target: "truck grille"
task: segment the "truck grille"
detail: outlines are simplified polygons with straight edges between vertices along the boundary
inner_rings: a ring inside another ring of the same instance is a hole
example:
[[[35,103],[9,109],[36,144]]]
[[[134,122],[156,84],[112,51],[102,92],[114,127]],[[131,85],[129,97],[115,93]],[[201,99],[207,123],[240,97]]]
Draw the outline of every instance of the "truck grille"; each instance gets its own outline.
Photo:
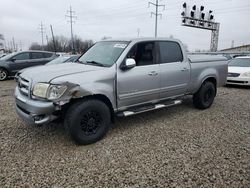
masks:
[[[27,96],[29,96],[29,81],[21,77],[19,77],[18,80],[18,87],[21,93]]]
[[[241,75],[238,73],[228,73],[228,77],[239,77]]]

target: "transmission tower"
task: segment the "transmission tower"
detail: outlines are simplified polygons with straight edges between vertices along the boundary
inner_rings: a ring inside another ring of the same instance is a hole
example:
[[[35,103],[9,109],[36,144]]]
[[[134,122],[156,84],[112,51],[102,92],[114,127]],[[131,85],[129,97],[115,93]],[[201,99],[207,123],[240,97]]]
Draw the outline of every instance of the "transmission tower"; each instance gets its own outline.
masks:
[[[69,19],[68,23],[69,21],[71,28],[71,42],[72,52],[74,55],[75,51],[74,44],[73,29],[73,26],[72,26],[75,22],[74,20],[78,18],[75,16],[75,11],[73,11],[71,7],[70,5],[70,10],[67,10],[66,18],[67,16]]]
[[[154,14],[155,18],[155,37],[157,37],[158,27],[158,17],[160,16],[162,19],[162,14],[157,12],[159,12],[159,7],[163,7],[163,10],[165,10],[165,5],[161,4],[159,4],[159,0],[155,0],[157,1],[155,3],[149,2],[148,3],[148,9],[150,6],[151,5],[155,6],[155,12],[151,12],[151,18]]]
[[[42,20],[40,25],[39,23],[39,33],[41,34],[42,44],[42,49],[44,49],[44,40],[45,30],[44,23],[43,25]]]

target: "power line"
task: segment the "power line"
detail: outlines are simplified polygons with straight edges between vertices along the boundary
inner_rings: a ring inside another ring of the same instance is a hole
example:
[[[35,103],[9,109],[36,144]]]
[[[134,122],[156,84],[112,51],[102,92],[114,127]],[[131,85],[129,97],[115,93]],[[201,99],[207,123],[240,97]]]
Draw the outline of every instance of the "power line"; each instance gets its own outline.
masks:
[[[41,35],[42,45],[42,49],[44,49],[44,40],[45,30],[44,23],[43,25],[42,20],[40,25],[39,23],[39,31]]]
[[[155,7],[155,12],[151,12],[151,18],[153,14],[154,16],[155,14],[155,37],[157,37],[158,22],[158,16],[161,16],[162,18],[162,14],[157,12],[159,11],[159,7],[163,7],[163,10],[165,10],[165,5],[159,4],[158,1],[160,0],[156,0],[156,3],[148,2],[148,7],[150,7],[150,5],[156,6]]]
[[[75,52],[74,43],[73,32],[73,28],[72,24],[76,22],[74,21],[77,17],[75,15],[75,11],[73,11],[71,7],[70,5],[70,10],[67,10],[66,18],[67,16],[69,18],[69,22],[71,27],[71,39],[72,51],[73,55]]]

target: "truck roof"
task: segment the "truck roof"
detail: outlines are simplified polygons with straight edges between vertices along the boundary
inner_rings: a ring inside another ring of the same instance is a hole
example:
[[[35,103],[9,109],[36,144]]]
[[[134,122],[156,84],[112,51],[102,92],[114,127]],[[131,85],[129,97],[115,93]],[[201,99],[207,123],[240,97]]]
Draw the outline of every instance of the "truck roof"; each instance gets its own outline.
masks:
[[[151,41],[172,41],[176,42],[181,43],[181,41],[177,39],[170,38],[164,37],[156,37],[158,38],[152,37],[142,37],[138,38],[121,38],[107,39],[102,41],[121,41],[132,42],[136,42]]]

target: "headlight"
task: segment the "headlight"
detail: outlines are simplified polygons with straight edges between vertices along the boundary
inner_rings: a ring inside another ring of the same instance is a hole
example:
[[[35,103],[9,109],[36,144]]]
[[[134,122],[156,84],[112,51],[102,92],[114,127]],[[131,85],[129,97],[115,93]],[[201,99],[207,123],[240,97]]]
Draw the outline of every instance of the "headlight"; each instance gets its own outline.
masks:
[[[47,98],[50,100],[55,100],[61,97],[67,89],[67,86],[61,85],[50,85],[50,86],[47,93]]]
[[[250,77],[250,72],[246,72],[240,75],[242,77]]]
[[[39,83],[35,84],[35,85],[33,89],[33,95],[38,97],[45,98],[47,97],[47,91],[49,87],[49,84],[43,83]]]
[[[37,97],[46,98],[50,100],[55,100],[61,97],[67,89],[67,86],[61,85],[52,85],[45,83],[38,83],[34,86],[33,91],[33,95]]]

